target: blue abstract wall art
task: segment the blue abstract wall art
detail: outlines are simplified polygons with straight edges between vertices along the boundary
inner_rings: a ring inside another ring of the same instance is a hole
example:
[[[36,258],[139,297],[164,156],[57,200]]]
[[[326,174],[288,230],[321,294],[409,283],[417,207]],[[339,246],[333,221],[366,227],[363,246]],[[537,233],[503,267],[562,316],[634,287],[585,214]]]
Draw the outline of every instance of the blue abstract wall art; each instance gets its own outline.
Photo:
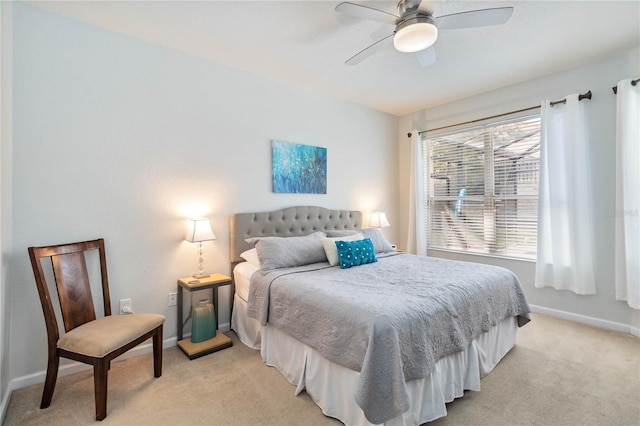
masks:
[[[327,160],[327,149],[325,148],[273,140],[272,149],[273,193],[301,193],[326,194]]]

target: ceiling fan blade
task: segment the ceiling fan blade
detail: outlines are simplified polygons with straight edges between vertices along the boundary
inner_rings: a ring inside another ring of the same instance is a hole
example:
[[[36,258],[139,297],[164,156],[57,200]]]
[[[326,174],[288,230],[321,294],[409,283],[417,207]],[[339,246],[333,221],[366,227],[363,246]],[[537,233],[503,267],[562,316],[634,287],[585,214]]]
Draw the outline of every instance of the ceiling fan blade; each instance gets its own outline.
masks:
[[[390,35],[380,40],[364,49],[352,57],[348,59],[345,63],[349,65],[355,65],[359,63],[363,60],[369,57],[375,53],[385,48],[392,42],[393,38],[393,34]]]
[[[366,6],[348,2],[344,2],[337,5],[334,9],[338,12],[353,16],[359,18],[395,25],[398,18],[400,17],[391,13]]]
[[[416,56],[419,62],[422,67],[427,67],[431,65],[436,62],[437,56],[435,50],[433,46],[429,47],[429,48],[416,52]]]
[[[441,16],[436,18],[436,24],[439,29],[458,29],[496,25],[506,23],[513,13],[513,7],[499,7],[501,8],[479,9],[481,10],[470,11]]]

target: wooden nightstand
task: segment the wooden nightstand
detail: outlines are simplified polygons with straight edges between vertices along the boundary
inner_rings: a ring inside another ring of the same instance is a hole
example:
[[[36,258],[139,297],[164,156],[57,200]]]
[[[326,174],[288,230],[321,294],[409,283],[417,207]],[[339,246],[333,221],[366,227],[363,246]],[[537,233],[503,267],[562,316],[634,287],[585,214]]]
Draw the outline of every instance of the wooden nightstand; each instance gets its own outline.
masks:
[[[207,289],[213,289],[213,302],[218,325],[220,320],[218,305],[218,288],[232,283],[231,278],[223,274],[215,273],[207,277],[198,279],[191,277],[182,278],[177,281],[177,297],[178,313],[177,317],[178,327],[177,335],[179,348],[187,355],[189,359],[192,359],[233,346],[230,338],[218,331],[217,330],[216,336],[203,342],[193,343],[190,338],[183,339],[183,291],[185,290],[190,292]]]

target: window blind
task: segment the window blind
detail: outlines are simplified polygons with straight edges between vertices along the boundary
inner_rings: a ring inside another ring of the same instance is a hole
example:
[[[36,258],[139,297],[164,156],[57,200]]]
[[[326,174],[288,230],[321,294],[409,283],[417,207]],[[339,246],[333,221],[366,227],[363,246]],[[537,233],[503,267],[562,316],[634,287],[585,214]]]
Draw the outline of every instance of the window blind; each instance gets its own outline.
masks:
[[[537,115],[431,136],[423,134],[423,160],[425,181],[426,225],[429,248],[441,248],[514,257],[536,259],[537,209],[540,143],[540,119]]]

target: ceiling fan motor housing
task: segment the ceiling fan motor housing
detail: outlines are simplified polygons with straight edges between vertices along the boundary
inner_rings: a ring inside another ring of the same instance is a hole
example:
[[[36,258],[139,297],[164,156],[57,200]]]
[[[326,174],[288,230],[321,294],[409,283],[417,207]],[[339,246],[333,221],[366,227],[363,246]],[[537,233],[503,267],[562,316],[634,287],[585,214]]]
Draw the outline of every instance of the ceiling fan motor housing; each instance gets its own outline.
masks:
[[[406,13],[413,12],[417,11],[417,10],[421,3],[421,0],[400,0],[397,7],[399,15],[402,16]]]

